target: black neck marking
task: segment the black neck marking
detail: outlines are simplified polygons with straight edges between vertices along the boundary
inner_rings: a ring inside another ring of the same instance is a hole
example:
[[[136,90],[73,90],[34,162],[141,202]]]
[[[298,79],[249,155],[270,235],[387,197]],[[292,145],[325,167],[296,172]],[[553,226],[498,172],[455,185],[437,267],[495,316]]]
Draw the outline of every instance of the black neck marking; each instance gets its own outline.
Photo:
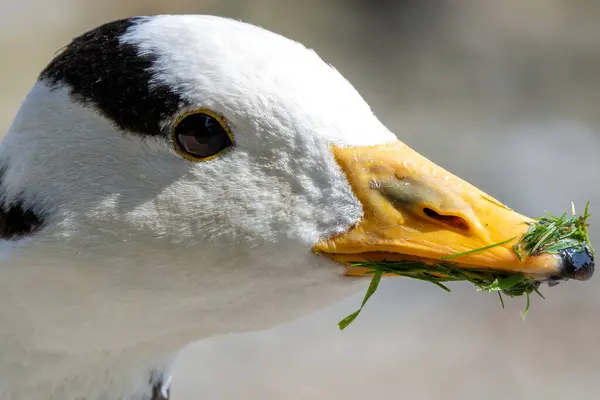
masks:
[[[44,223],[44,218],[27,206],[21,199],[17,199],[7,202],[1,195],[1,189],[3,186],[3,177],[4,173],[0,169],[0,240],[14,240],[30,236],[40,229]]]
[[[150,88],[152,77],[151,69],[157,57],[150,54],[139,55],[137,47],[120,42],[122,37],[130,27],[146,22],[147,18],[139,17],[119,20],[102,25],[72,40],[49,64],[40,75],[40,79],[49,83],[54,87],[68,86],[72,99],[82,104],[93,106],[123,130],[143,135],[157,136],[161,134],[161,122],[170,117],[184,104],[183,99],[168,87],[154,83]]]
[[[23,238],[31,235],[37,231],[43,224],[43,220],[35,213],[32,210],[24,208],[22,203],[18,202],[10,205],[2,205],[0,212],[0,239],[7,240]]]
[[[169,400],[170,396],[170,390],[167,390],[167,397],[164,396],[162,392],[162,382],[159,382],[152,385],[151,390],[151,396],[150,400]]]

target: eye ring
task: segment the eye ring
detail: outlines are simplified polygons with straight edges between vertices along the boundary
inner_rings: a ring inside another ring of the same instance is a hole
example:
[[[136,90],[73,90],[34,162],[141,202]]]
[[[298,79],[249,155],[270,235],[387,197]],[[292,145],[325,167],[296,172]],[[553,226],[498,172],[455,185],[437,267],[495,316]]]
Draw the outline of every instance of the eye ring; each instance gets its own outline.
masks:
[[[209,109],[197,109],[185,113],[179,116],[173,124],[170,133],[174,148],[177,153],[186,159],[197,162],[212,160],[220,156],[231,148],[234,144],[234,138],[225,118]]]

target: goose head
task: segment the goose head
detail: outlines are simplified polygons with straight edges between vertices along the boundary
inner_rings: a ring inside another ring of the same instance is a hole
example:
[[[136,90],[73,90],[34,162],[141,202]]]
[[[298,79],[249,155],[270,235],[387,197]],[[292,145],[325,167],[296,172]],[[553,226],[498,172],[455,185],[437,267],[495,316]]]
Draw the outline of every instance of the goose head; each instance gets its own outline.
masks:
[[[301,44],[252,25],[216,16],[162,16],[124,19],[106,24],[73,39],[45,68],[24,101],[0,149],[0,322],[0,388],[20,398],[42,397],[101,398],[108,393],[138,399],[147,394],[147,374],[188,342],[217,334],[264,329],[294,319],[350,295],[364,285],[364,271],[352,268],[352,262],[370,258],[438,260],[448,255],[500,242],[524,232],[530,220],[425,158],[403,143],[377,118],[363,98],[342,75]],[[587,279],[591,269],[579,269],[559,255],[538,256],[520,264],[508,244],[461,258],[464,265],[519,271],[543,277]]]

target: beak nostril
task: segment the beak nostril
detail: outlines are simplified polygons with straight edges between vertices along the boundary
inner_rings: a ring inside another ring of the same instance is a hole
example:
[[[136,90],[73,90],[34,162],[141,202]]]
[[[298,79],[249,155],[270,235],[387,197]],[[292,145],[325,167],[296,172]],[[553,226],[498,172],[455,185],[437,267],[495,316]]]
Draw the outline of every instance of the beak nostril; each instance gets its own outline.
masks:
[[[430,208],[425,207],[423,210],[424,214],[431,218],[457,229],[468,231],[469,227],[467,221],[460,217],[451,215],[443,215]]]

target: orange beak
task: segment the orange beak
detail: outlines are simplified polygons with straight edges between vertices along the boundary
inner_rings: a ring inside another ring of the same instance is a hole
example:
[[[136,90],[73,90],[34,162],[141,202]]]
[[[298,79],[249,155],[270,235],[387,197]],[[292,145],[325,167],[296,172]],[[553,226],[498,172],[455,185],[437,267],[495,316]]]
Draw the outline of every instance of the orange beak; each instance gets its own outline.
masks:
[[[333,148],[334,157],[346,176],[355,194],[363,206],[364,213],[361,221],[345,233],[319,242],[313,250],[348,265],[347,275],[363,276],[366,270],[350,266],[356,262],[388,260],[421,260],[425,262],[438,262],[446,257],[503,242],[486,250],[451,259],[464,268],[483,268],[520,273],[541,278],[563,278],[588,279],[592,274],[574,274],[563,254],[543,254],[520,261],[511,247],[527,231],[532,220],[516,212],[477,188],[433,163],[400,141],[392,143],[378,146]],[[593,259],[590,266],[593,272]]]

